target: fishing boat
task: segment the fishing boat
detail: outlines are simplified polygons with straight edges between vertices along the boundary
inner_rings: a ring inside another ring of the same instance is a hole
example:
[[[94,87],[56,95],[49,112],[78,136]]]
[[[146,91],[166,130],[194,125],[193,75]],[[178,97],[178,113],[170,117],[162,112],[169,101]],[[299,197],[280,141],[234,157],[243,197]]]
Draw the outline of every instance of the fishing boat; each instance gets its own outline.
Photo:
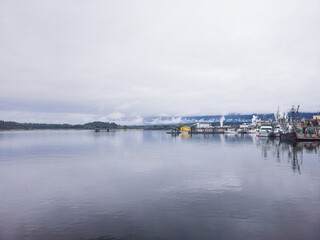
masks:
[[[280,140],[290,141],[294,141],[297,140],[297,136],[295,131],[291,131],[291,132],[284,133],[280,133]]]
[[[308,141],[320,141],[320,137],[319,116],[314,116],[314,118],[312,119],[307,119],[297,120],[295,117],[298,115],[299,105],[296,109],[293,105],[290,112],[292,117],[288,128],[289,128],[287,132],[283,133],[280,134],[280,139],[283,140],[287,140]]]
[[[298,114],[299,108],[300,107],[299,104],[297,108],[295,108],[294,105],[293,105],[290,111],[291,115],[291,119],[287,119],[287,121],[283,122],[282,125],[283,127],[281,132],[280,133],[280,140],[289,141],[296,141],[297,139],[297,135],[295,129],[296,121],[295,116],[299,115]]]

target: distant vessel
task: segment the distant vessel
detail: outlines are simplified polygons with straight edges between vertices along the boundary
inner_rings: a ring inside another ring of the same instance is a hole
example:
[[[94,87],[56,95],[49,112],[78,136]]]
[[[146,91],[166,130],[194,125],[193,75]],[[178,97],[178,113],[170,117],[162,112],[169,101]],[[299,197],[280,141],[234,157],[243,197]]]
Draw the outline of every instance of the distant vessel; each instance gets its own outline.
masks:
[[[294,132],[280,133],[280,140],[291,141],[297,140],[297,137],[295,132],[293,131]]]
[[[295,108],[293,105],[290,111],[291,113],[291,119],[286,119],[288,120],[284,123],[282,123],[282,127],[283,126],[281,133],[280,131],[280,140],[290,141],[294,141],[297,140],[297,135],[295,129],[294,130],[296,122],[295,117],[296,116],[298,115],[299,105],[298,106],[295,110]]]
[[[247,130],[247,134],[256,134],[257,132],[257,130],[253,128],[251,129],[249,129]]]
[[[242,124],[241,124],[237,130],[237,133],[242,134],[256,134],[256,130],[255,126],[251,125],[253,124],[244,123]]]
[[[284,133],[280,133],[280,139],[283,140],[289,140],[308,141],[320,141],[320,131],[319,127],[309,126],[307,126],[302,123],[298,123],[298,126],[295,126],[290,132]]]
[[[275,137],[280,137],[281,130],[280,125],[276,125],[273,129],[272,136]]]
[[[171,130],[167,132],[167,134],[178,135],[179,133],[178,128],[171,128]]]
[[[241,134],[245,134],[246,133],[248,128],[249,128],[249,124],[248,123],[244,123],[242,124],[241,124],[237,130],[237,133]]]
[[[295,118],[298,114],[299,106],[296,108],[292,105],[291,112],[291,123],[288,124],[288,130],[285,132],[280,134],[280,139],[283,140],[287,140],[308,141],[320,141],[320,134],[319,121],[318,123],[319,116],[314,116],[313,119],[304,119],[299,121]]]
[[[225,134],[237,134],[237,131],[233,128],[229,128],[225,130],[224,133]]]
[[[260,130],[258,134],[259,137],[271,137],[273,132],[273,130],[272,126],[268,125],[262,125],[260,128]]]

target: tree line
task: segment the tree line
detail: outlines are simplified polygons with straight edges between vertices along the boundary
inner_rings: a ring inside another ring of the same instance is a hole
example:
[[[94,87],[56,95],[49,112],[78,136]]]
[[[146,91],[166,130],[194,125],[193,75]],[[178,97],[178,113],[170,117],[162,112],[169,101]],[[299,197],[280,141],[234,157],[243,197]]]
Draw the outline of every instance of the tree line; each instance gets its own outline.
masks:
[[[10,130],[19,129],[23,130],[44,129],[97,129],[95,128],[104,129],[113,129],[120,128],[121,126],[115,123],[103,122],[97,121],[84,124],[78,124],[74,125],[68,124],[56,124],[36,123],[20,123],[12,121],[6,121],[0,120],[0,130]]]

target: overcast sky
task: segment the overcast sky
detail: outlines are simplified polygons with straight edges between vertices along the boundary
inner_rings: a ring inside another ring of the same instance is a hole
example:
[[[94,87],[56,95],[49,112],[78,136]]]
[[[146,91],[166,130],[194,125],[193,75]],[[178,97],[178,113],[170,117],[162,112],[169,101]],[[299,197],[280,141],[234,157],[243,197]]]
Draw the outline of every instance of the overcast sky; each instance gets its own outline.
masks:
[[[70,123],[81,123],[96,120],[121,122],[124,118],[140,119],[145,116],[213,115],[230,113],[275,112],[279,106],[282,111],[288,110],[292,104],[300,104],[302,111],[320,111],[320,0],[258,0],[194,1],[180,0],[161,1],[53,0],[19,0],[0,0],[0,119],[31,122]]]

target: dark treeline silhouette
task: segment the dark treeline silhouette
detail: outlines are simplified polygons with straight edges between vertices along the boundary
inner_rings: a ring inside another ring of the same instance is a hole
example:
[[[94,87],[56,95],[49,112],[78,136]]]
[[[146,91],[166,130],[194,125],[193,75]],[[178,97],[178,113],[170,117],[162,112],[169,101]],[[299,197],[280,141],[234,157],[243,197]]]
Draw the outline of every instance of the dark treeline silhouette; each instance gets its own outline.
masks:
[[[103,122],[99,122],[99,121],[83,124],[72,125],[70,124],[55,124],[35,123],[21,123],[10,121],[6,121],[0,120],[0,130],[7,130],[22,129],[26,130],[39,129],[97,129],[95,128],[103,129],[111,129],[120,128],[120,125],[114,124],[116,123]]]

